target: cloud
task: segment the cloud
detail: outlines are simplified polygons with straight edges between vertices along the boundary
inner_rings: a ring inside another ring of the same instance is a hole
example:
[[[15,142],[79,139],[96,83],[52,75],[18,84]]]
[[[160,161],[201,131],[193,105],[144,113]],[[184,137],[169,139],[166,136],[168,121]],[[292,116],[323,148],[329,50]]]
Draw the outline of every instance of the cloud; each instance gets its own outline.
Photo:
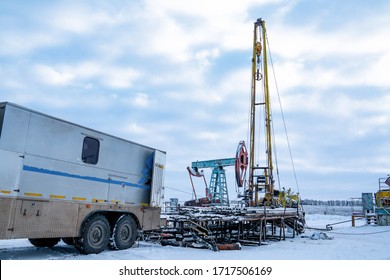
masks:
[[[364,136],[375,131],[379,132],[381,128],[390,125],[390,119],[387,108],[383,105],[390,102],[390,98],[386,92],[380,93],[376,93],[375,96],[370,95],[357,97],[339,89],[335,92],[303,92],[301,93],[297,92],[283,97],[284,103],[283,107],[285,111],[320,116],[325,119],[337,121],[335,128],[346,123],[349,127],[341,128],[342,131],[348,130],[351,136],[357,136],[362,134],[362,131],[365,131]]]
[[[64,38],[53,36],[49,34],[41,32],[34,32],[22,30],[6,30],[2,29],[0,36],[0,56],[17,56],[23,54],[23,55],[36,50],[49,47],[54,47],[60,45],[64,42]]]
[[[214,49],[208,49],[202,50],[196,53],[195,54],[195,58],[202,66],[206,67],[210,65],[210,60],[212,60],[218,57],[219,55],[219,50],[216,48],[212,48]]]
[[[35,74],[38,80],[44,84],[54,86],[68,86],[72,84],[82,84],[87,87],[89,87],[93,84],[98,84],[115,89],[122,89],[131,88],[135,80],[136,80],[141,76],[141,72],[131,67],[123,66],[116,66],[99,62],[82,62],[77,64],[59,64],[54,66],[38,64],[32,70]]]
[[[135,122],[133,122],[126,126],[125,130],[131,135],[139,135],[144,136],[148,135],[149,131],[144,126],[139,124]]]
[[[36,65],[34,71],[36,72],[37,78],[45,84],[49,85],[60,86],[68,85],[74,78],[74,74],[73,76],[72,73],[57,70],[47,65]]]
[[[264,6],[268,4],[282,2],[273,0],[258,2],[260,1],[247,0],[238,2],[214,1],[211,2],[202,0],[197,2],[181,1],[172,1],[168,2],[160,1],[148,0],[143,2],[142,8],[138,12],[137,16],[138,28],[141,32],[137,35],[138,40],[143,42],[142,47],[139,51],[144,55],[151,55],[163,57],[174,63],[185,63],[196,59],[199,54],[194,56],[194,50],[199,48],[205,50],[206,45],[208,50],[211,54],[217,45],[220,49],[219,51],[246,50],[250,48],[251,36],[251,28],[253,19],[249,18],[248,10],[253,7]],[[175,38],[180,38],[180,40],[175,40]],[[150,35],[152,31],[153,36]]]
[[[231,1],[167,1],[146,0],[129,2],[119,1],[58,1],[19,6],[12,2],[1,12],[3,25],[0,29],[0,87],[3,98],[69,119],[144,144],[166,150],[168,154],[167,184],[187,185],[188,179],[185,168],[191,161],[233,156],[239,140],[247,140],[249,106],[253,21],[262,16],[267,22],[268,36],[294,158],[298,171],[302,172],[305,185],[315,185],[320,180],[339,177],[344,172],[381,172],[386,168],[390,119],[387,108],[390,84],[387,74],[390,63],[388,6],[365,4],[349,14],[341,15],[336,13],[341,9],[348,10],[343,2],[335,8],[327,2],[255,0]],[[286,168],[289,164],[289,157],[274,87],[271,90],[279,162]],[[370,162],[369,168],[363,162]]]
[[[133,86],[133,84],[134,80],[138,79],[140,75],[140,72],[136,70],[131,67],[110,67],[109,69],[105,68],[105,70],[101,72],[102,77],[105,84],[110,87],[113,88],[129,88]]]
[[[330,16],[322,10],[310,11],[317,16],[312,18],[306,15],[304,25],[299,21],[285,15],[272,17],[271,23],[268,27],[268,38],[275,63],[276,73],[281,82],[279,84],[284,90],[293,87],[307,87],[326,90],[330,88],[358,86],[375,86],[389,88],[390,82],[386,75],[390,56],[390,49],[387,47],[390,43],[389,31],[390,19],[384,16],[390,7],[382,2],[379,6],[365,7],[356,7],[356,16],[352,13],[344,15],[337,13]],[[290,13],[296,14],[300,10],[294,10]],[[304,1],[299,4],[304,5]],[[339,23],[335,24],[332,20]],[[297,9],[301,6],[297,5]]]
[[[76,34],[82,34],[95,32],[100,28],[106,28],[107,26],[114,25],[119,21],[115,14],[110,14],[108,10],[103,9],[98,5],[87,5],[81,1],[76,4],[71,2],[53,3],[43,10],[44,17],[41,20],[46,23],[50,23],[51,28],[58,31],[63,31]]]
[[[135,98],[133,102],[135,106],[142,107],[146,107],[148,106],[150,102],[149,97],[147,94],[143,93],[137,93]]]

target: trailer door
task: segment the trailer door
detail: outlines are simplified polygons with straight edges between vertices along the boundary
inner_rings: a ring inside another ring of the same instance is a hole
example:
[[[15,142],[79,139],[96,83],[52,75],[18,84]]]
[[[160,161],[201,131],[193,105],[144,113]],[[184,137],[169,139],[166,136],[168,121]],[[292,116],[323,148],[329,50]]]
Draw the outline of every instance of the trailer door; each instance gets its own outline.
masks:
[[[164,172],[166,161],[166,154],[163,152],[156,150],[154,154],[153,174],[152,175],[151,195],[150,204],[153,207],[162,207],[163,202],[164,188]]]

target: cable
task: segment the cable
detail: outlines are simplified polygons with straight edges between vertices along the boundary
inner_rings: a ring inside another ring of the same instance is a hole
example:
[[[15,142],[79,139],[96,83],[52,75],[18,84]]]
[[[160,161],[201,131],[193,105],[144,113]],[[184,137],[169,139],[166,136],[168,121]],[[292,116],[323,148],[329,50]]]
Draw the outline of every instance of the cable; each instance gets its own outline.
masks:
[[[187,194],[191,194],[191,195],[194,193],[184,191],[179,189],[174,188],[165,186],[164,188],[174,190],[178,192],[186,193]]]
[[[288,135],[287,130],[285,119],[282,106],[280,95],[276,78],[276,76],[273,62],[270,48],[268,39],[268,35],[266,39],[269,52],[270,62],[271,60],[271,65],[273,73],[276,90],[278,97],[280,107],[281,115],[285,132],[286,136],[287,143],[291,161],[292,165],[293,172],[298,192],[300,193],[299,186],[295,169],[295,166],[292,154],[290,143]]]
[[[390,228],[389,230],[380,231],[378,232],[364,233],[351,233],[335,232],[331,229],[327,228],[323,229],[324,228],[319,228],[309,227],[306,221],[306,219],[304,224],[306,225],[305,228],[308,229],[324,231],[332,231],[332,234],[345,235],[368,235],[379,234],[383,233],[390,232]],[[339,222],[337,223],[333,223],[336,224],[343,223],[351,221],[352,220],[348,220],[348,221]],[[359,219],[363,219],[365,218],[361,218]],[[334,224],[330,224],[328,225],[332,225]]]
[[[390,230],[386,230],[384,231],[375,232],[367,233],[348,233],[336,232],[332,232],[333,234],[346,235],[368,235],[379,234],[383,233],[390,232]]]

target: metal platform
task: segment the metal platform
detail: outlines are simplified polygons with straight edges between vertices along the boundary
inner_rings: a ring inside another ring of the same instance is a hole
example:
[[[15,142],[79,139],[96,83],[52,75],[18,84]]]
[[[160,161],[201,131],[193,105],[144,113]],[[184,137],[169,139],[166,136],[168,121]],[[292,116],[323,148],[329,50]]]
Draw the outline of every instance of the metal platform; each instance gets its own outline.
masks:
[[[186,207],[163,213],[162,217],[164,222],[160,232],[148,236],[148,239],[160,242],[163,245],[203,248],[208,248],[216,251],[227,248],[239,248],[236,246],[225,246],[229,244],[252,245],[262,245],[271,240],[275,240],[279,241],[284,240],[288,237],[293,237],[304,232],[304,212],[297,208],[273,208],[267,207],[239,208],[217,207]]]

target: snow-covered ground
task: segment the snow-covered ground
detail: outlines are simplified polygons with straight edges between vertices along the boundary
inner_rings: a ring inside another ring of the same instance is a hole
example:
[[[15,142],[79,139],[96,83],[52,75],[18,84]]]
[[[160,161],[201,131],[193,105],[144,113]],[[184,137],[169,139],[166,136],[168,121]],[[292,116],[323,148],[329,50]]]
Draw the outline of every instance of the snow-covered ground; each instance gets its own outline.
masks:
[[[215,259],[222,260],[390,260],[390,226],[378,226],[366,225],[364,220],[357,221],[355,228],[351,226],[350,206],[344,209],[335,207],[326,210],[322,207],[305,206],[306,221],[309,228],[300,236],[293,238],[288,238],[284,241],[269,241],[267,245],[257,246],[242,246],[241,251],[223,251],[215,252],[211,250],[175,247],[167,246],[163,247],[158,244],[139,242],[131,249],[120,251],[105,251],[99,254],[87,255],[81,255],[71,246],[61,243],[52,248],[37,248],[31,245],[27,239],[15,240],[0,240],[0,260],[7,260],[211,260]],[[326,224],[340,223],[333,226],[333,230],[326,231]],[[338,215],[330,214],[332,211]]]

